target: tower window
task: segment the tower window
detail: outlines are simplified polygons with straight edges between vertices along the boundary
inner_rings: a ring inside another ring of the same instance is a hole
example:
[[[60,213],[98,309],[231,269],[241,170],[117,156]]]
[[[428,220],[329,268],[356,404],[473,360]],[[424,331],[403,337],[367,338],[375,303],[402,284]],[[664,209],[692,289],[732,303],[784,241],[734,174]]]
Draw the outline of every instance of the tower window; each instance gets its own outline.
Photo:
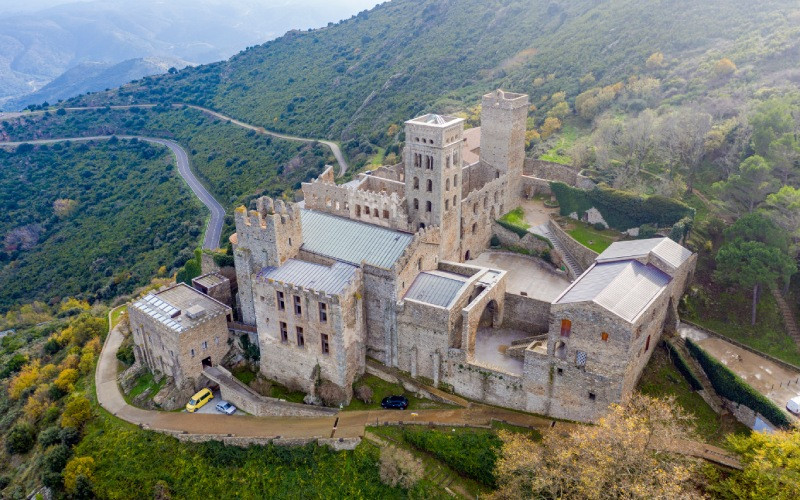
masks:
[[[288,238],[288,244],[291,248],[292,244],[292,239],[290,238]]]
[[[433,184],[431,179],[427,180],[427,190],[428,192],[432,192],[432,190]]]
[[[303,328],[301,327],[296,327],[296,338],[298,347],[304,347],[304,335]]]
[[[389,219],[389,211],[387,210],[383,210],[383,218],[385,219]]]
[[[446,211],[449,210],[449,200],[445,200],[445,209]]]
[[[361,217],[361,206],[359,205],[357,205],[355,206],[356,210],[356,217]]]
[[[478,209],[478,205],[479,204],[475,203],[473,205],[473,214],[477,214]]]
[[[284,293],[280,291],[277,291],[278,310],[281,311],[285,310]]]
[[[494,194],[494,203],[497,203],[498,201],[498,194],[496,191]]]
[[[294,298],[294,310],[296,315],[302,315],[301,299],[299,296],[295,295]]]
[[[483,202],[483,208],[486,209],[488,208],[488,198],[486,197],[484,197]]]
[[[456,173],[453,178],[453,185],[454,187],[458,185],[458,176]]]
[[[472,232],[474,235],[477,231],[477,223],[473,223],[472,228]]]
[[[420,209],[419,208],[419,200],[415,198],[413,201],[413,208],[416,210]]]
[[[453,208],[456,208],[457,204],[457,197],[455,194],[453,197]]]
[[[432,210],[432,205],[431,201],[427,201],[426,204],[426,210],[427,212],[431,212]]]
[[[286,323],[284,322],[280,322],[280,336],[281,342],[286,343],[288,342],[288,328]]]
[[[415,189],[419,189],[419,179],[418,177],[414,177],[413,180],[413,188]]]
[[[591,392],[589,392],[588,395],[589,399],[593,401],[596,400],[596,396],[595,393]]]
[[[583,351],[577,351],[576,354],[576,366],[579,367],[585,367],[587,358],[587,353]]]
[[[319,318],[320,322],[325,323],[327,322],[327,304],[320,301],[319,306]]]
[[[446,191],[449,191],[450,187],[450,180],[448,179],[446,179],[446,183],[445,185]]]
[[[364,209],[365,216],[370,216],[370,208],[367,206],[365,206]]]
[[[329,336],[326,334],[321,334],[321,345],[322,353],[326,355],[330,353],[329,346]]]
[[[609,334],[605,332],[604,331],[601,335],[601,339],[606,342],[607,342],[609,338]]]

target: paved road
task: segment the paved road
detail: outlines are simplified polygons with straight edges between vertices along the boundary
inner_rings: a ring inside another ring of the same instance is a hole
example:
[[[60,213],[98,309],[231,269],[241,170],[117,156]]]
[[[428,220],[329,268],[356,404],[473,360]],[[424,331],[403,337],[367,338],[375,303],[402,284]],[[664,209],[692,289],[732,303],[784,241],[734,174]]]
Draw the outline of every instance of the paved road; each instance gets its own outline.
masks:
[[[246,129],[251,130],[263,135],[267,135],[286,140],[296,141],[308,143],[318,142],[325,145],[331,150],[339,165],[339,176],[343,176],[347,171],[349,167],[338,145],[331,141],[319,139],[307,138],[275,132],[265,128],[246,123],[210,109],[190,104],[174,103],[172,107],[179,108],[184,106],[192,108],[219,119],[229,121],[233,124]],[[12,118],[24,115],[30,115],[43,114],[44,110],[35,112],[13,113],[0,113],[0,119],[5,119]],[[134,107],[143,108],[152,108],[156,106],[155,104],[140,104],[138,105],[122,105],[110,106],[107,108],[120,110],[129,109]],[[64,110],[71,111],[81,111],[101,109],[105,109],[105,107],[68,107]]]
[[[212,213],[206,227],[203,246],[206,250],[219,248],[222,228],[224,222],[225,210],[204,187],[191,171],[189,158],[186,152],[180,145],[173,141],[164,139],[135,136],[116,136],[121,139],[137,139],[165,146],[170,149],[175,157],[179,173],[195,195]],[[89,137],[52,139],[18,142],[8,142],[0,143],[0,147],[15,147],[23,143],[34,144],[46,144],[69,141],[78,142],[110,139],[113,136],[95,136]]]

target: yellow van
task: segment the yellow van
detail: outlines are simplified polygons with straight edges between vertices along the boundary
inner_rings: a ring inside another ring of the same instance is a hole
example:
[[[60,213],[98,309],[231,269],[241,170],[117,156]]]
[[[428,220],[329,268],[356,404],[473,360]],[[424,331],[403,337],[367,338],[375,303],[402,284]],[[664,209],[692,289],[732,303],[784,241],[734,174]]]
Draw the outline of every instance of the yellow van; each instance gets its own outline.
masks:
[[[204,388],[195,394],[186,405],[186,410],[189,412],[195,412],[213,398],[213,394],[208,388]]]

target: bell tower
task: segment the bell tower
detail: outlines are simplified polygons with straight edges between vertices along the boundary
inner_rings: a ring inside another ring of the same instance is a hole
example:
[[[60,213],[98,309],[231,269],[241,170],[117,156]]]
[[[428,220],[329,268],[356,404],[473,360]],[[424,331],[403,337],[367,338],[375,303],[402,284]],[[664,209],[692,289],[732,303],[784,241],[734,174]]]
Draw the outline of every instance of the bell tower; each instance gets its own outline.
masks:
[[[428,114],[405,122],[406,145],[404,150],[405,166],[405,190],[410,226],[414,231],[424,227],[439,226],[442,233],[440,252],[440,259],[458,261],[460,253],[461,198],[462,167],[461,152],[463,145],[464,119],[434,114]]]

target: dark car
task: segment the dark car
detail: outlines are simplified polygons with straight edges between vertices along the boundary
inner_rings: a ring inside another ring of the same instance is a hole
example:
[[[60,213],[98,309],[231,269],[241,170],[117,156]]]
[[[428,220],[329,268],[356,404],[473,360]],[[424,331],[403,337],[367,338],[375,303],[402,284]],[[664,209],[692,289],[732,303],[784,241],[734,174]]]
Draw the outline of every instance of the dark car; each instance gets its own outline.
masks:
[[[409,403],[408,399],[404,396],[400,395],[393,395],[384,398],[381,402],[381,407],[385,409],[397,409],[404,410],[408,407]]]

